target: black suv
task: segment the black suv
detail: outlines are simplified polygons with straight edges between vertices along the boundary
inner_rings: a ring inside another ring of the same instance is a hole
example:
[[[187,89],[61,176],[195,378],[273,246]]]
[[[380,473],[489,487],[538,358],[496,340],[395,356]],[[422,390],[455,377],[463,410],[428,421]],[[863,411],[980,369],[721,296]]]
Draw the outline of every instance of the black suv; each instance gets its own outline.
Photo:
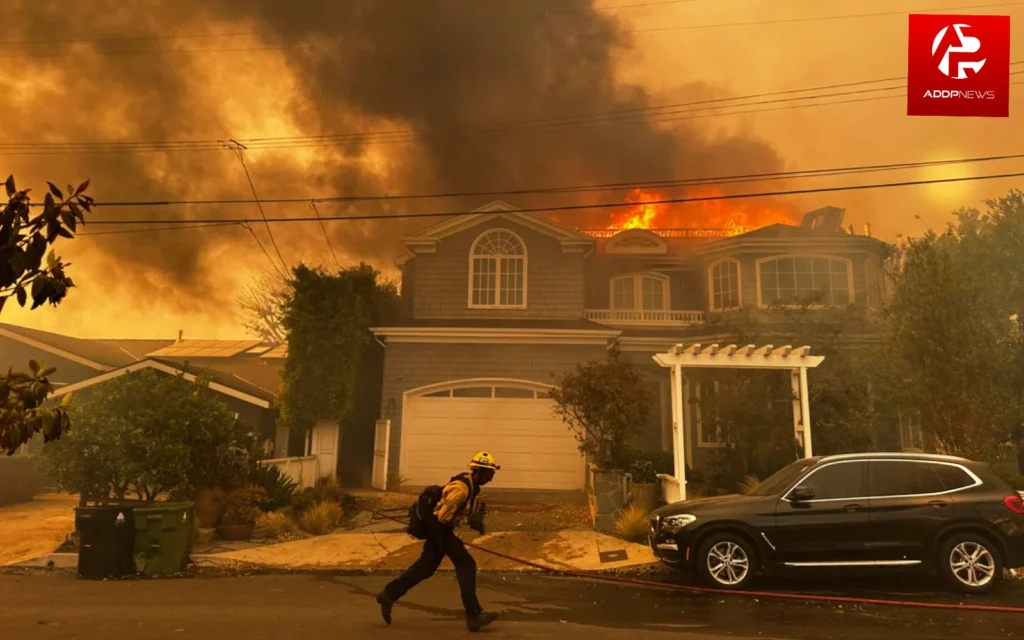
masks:
[[[915,454],[855,454],[802,459],[777,472],[748,494],[697,499],[668,505],[651,513],[650,545],[660,560],[680,569],[695,569],[708,585],[733,590],[745,587],[756,574],[805,572],[815,570],[843,571],[853,568],[912,569],[938,572],[952,588],[969,593],[987,592],[998,584],[1004,568],[1024,567],[1024,502],[1021,495],[994,474],[986,464],[953,457]]]

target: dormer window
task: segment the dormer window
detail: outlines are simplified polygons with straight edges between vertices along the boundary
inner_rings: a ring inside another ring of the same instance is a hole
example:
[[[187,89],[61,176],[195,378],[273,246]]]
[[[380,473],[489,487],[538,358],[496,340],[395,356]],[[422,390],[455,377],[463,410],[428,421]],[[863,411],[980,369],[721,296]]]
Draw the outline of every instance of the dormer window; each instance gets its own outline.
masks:
[[[470,308],[526,308],[526,246],[518,235],[506,229],[495,229],[486,232],[477,238],[470,251],[470,275],[469,280]]]
[[[659,274],[635,274],[613,278],[611,282],[611,308],[617,310],[665,310],[669,308],[668,278]]]

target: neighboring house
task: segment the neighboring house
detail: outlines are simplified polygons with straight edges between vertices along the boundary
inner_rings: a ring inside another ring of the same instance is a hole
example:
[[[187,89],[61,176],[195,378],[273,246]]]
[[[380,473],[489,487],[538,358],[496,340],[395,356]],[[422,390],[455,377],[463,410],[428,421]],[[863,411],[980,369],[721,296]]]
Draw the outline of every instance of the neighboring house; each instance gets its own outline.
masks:
[[[668,375],[654,363],[651,356],[681,342],[713,343],[731,339],[707,319],[735,309],[773,306],[817,294],[822,305],[878,305],[884,297],[883,261],[888,247],[881,240],[842,231],[843,210],[829,207],[806,214],[802,226],[776,224],[734,237],[689,229],[579,231],[501,202],[494,202],[469,214],[445,221],[404,239],[407,252],[398,262],[402,272],[402,319],[398,326],[373,329],[386,346],[381,418],[390,422],[386,448],[379,441],[376,454],[386,459],[387,473],[415,487],[436,483],[459,471],[475,450],[491,450],[503,465],[494,486],[527,489],[578,489],[584,485],[584,464],[569,428],[554,416],[548,392],[556,374],[572,370],[578,362],[603,359],[614,342],[646,369],[658,404],[640,444],[650,450],[672,450]],[[718,446],[716,435],[702,428],[694,403],[688,403],[685,430],[689,465],[699,467],[701,453]],[[688,389],[690,399],[701,390]]]
[[[276,411],[271,405],[280,388],[280,371],[286,355],[286,348],[263,345],[258,340],[161,340],[83,339],[7,324],[0,324],[0,366],[4,369],[27,370],[29,360],[34,359],[57,369],[51,379],[56,387],[55,396],[67,393],[86,393],[95,386],[128,372],[149,369],[169,376],[184,373],[189,377],[206,373],[210,379],[210,387],[242,421],[262,437],[277,457],[302,454],[302,441],[288,443],[287,431],[279,432],[275,425]]]

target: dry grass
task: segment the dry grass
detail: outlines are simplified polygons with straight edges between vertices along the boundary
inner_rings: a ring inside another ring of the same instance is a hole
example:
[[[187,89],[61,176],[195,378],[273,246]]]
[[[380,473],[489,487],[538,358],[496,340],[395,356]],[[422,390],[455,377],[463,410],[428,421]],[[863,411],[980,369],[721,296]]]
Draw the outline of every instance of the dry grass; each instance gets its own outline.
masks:
[[[263,513],[256,523],[257,528],[265,532],[267,537],[276,540],[280,540],[295,534],[298,528],[294,521],[285,514],[278,512]]]
[[[748,475],[739,483],[739,492],[745,495],[750,493],[756,489],[760,485],[761,481],[756,476]]]
[[[321,501],[302,514],[299,525],[302,530],[313,535],[324,535],[337,529],[343,517],[343,512],[340,506],[336,503],[328,501]]]
[[[621,537],[632,541],[639,541],[644,539],[647,535],[649,526],[648,521],[649,514],[643,509],[636,505],[631,505],[622,512],[616,521],[616,530]]]

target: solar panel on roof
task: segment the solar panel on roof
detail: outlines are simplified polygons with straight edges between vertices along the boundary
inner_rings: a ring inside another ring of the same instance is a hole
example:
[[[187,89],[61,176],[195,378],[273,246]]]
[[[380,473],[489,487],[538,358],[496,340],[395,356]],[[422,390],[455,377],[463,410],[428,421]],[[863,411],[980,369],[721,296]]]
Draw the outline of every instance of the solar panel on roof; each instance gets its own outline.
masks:
[[[265,345],[261,345],[254,348],[247,350],[246,353],[251,354],[261,354],[271,350],[275,347]]]

